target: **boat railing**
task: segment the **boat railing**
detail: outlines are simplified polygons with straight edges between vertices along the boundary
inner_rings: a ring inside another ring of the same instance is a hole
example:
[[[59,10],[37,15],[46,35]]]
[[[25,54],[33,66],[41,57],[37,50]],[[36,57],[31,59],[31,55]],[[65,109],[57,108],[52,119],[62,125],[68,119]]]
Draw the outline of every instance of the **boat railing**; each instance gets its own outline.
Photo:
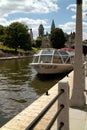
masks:
[[[29,125],[26,129],[26,130],[30,130],[34,129],[37,125],[38,123],[40,126],[40,122],[41,120],[44,116],[54,104],[58,102],[57,109],[58,107],[57,111],[49,122],[49,123],[43,126],[47,128],[43,128],[46,130],[50,130],[54,124],[55,123],[57,123],[57,130],[62,130],[62,128],[65,130],[69,130],[69,87],[68,82],[60,81],[59,80],[58,87],[58,93],[51,101],[40,113]],[[46,95],[49,96],[48,92],[46,92]]]

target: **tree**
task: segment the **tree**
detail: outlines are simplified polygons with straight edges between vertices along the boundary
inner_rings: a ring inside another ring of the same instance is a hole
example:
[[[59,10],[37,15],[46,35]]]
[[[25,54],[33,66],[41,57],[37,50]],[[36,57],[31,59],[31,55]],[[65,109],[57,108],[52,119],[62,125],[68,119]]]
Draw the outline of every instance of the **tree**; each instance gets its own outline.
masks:
[[[41,37],[37,37],[36,42],[36,47],[39,47],[40,49],[42,42],[42,41]]]
[[[64,46],[66,39],[63,31],[61,31],[63,30],[59,28],[55,28],[52,32],[50,36],[51,44],[53,48],[57,48],[58,49],[64,47]]]
[[[0,26],[0,42],[4,42],[6,30],[6,27],[5,27],[1,25]]]
[[[31,45],[30,34],[28,32],[28,27],[27,26],[23,24],[18,22],[15,22],[13,23],[7,27],[6,32],[6,36],[4,44],[9,46],[10,47],[15,48],[15,51],[17,51],[17,48],[20,47],[22,49],[27,50],[31,49]]]

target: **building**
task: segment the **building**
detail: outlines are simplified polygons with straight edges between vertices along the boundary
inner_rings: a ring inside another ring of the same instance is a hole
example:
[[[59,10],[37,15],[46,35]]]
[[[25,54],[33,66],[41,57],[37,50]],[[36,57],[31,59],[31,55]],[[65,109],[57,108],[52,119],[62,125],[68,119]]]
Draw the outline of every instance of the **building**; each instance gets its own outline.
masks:
[[[38,29],[39,37],[43,37],[44,35],[44,28],[42,24],[40,24]]]
[[[30,36],[32,44],[33,44],[33,33],[31,28],[30,30]]]

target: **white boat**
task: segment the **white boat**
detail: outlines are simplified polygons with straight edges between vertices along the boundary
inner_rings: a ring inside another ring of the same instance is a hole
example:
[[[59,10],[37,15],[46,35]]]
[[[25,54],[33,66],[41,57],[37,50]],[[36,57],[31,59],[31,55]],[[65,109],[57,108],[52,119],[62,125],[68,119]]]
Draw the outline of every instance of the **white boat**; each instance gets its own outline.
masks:
[[[34,54],[33,59],[33,61],[30,65],[36,70],[38,74],[55,74],[68,72],[72,70],[73,68],[74,55],[74,51],[71,49],[72,50],[67,49],[66,51],[66,48],[62,49],[64,48],[60,49],[46,48],[41,50],[36,54]]]

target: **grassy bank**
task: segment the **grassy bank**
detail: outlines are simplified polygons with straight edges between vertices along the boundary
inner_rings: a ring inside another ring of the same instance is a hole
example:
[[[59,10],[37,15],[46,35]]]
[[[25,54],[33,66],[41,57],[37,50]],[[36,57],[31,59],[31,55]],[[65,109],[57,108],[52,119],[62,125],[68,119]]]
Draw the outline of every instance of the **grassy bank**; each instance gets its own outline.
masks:
[[[26,51],[22,49],[20,49],[18,48],[16,53],[14,48],[10,48],[6,46],[2,45],[0,45],[0,57],[7,56],[11,56],[20,54],[21,55],[26,55],[35,54],[33,53],[37,52],[38,49],[37,48],[33,48],[30,50]]]

